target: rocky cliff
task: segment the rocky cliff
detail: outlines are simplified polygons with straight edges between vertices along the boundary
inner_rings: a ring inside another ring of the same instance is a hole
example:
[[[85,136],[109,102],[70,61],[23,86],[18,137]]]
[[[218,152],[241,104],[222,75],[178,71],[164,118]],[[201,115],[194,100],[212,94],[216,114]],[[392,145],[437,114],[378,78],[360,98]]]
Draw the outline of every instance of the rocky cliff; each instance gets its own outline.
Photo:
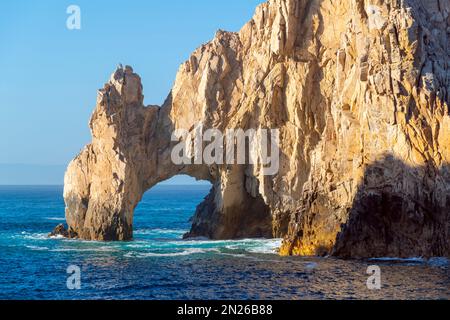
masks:
[[[213,183],[211,193],[197,209],[189,236],[205,236],[215,239],[253,237],[284,237],[281,255],[333,255],[349,258],[384,256],[450,256],[450,120],[449,113],[450,71],[449,66],[450,0],[271,0],[257,7],[254,17],[237,33],[219,31],[211,42],[200,47],[180,68],[171,92],[163,106],[144,106],[141,80],[130,67],[119,68],[98,95],[97,105],[91,120],[92,141],[69,166],[65,179],[66,216],[70,235],[85,239],[108,240],[132,239],[133,213],[144,192],[156,184],[178,174],[186,174]],[[280,169],[275,175],[265,175],[262,165],[215,164],[175,165],[171,159],[173,132],[178,129],[196,130],[199,124],[206,128],[279,129]]]

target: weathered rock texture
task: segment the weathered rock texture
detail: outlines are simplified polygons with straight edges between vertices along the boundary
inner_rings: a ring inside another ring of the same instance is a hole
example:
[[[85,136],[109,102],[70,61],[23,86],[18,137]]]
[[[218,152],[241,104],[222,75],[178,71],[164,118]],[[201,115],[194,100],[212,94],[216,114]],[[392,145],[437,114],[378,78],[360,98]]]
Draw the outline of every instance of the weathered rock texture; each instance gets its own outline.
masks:
[[[305,255],[328,254],[352,258],[380,256],[450,256],[450,121],[449,114],[450,70],[449,66],[450,0],[270,0],[257,8],[254,18],[237,33],[218,31],[213,41],[196,50],[187,62],[180,67],[172,92],[162,107],[144,106],[140,78],[129,68],[119,68],[99,95],[96,108],[90,124],[93,140],[69,166],[65,180],[66,217],[71,232],[84,239],[123,240],[132,238],[133,212],[143,193],[157,183],[178,174],[185,174],[213,182],[212,192],[197,209],[190,236],[207,236],[213,239],[270,236],[285,237],[280,253]],[[264,176],[261,166],[217,165],[175,166],[171,160],[171,133],[178,128],[193,130],[199,122],[206,128],[280,129],[280,172],[273,176]]]

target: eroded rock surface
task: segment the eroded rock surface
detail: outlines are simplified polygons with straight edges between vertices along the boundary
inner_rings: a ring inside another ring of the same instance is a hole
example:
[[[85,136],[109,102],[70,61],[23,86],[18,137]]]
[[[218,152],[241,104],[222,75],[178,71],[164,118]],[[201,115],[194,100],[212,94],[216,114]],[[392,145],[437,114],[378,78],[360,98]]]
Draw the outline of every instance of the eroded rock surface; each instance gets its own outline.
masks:
[[[198,207],[189,236],[207,236],[214,239],[253,237],[285,237],[281,254],[329,255],[352,258],[383,256],[450,256],[450,125],[449,110],[450,70],[449,66],[450,0],[336,0],[271,0],[257,7],[254,18],[237,33],[218,31],[213,41],[201,47],[181,66],[171,93],[162,107],[144,107],[141,80],[130,67],[119,68],[99,94],[97,104],[90,124],[93,140],[69,166],[65,180],[66,215],[70,233],[84,239],[109,240],[132,239],[133,212],[144,192],[159,182],[178,174],[184,174],[213,182],[211,194]],[[280,171],[267,177],[259,165],[174,165],[170,158],[174,144],[170,138],[175,129],[195,130],[197,124],[221,130],[271,128],[280,130]]]

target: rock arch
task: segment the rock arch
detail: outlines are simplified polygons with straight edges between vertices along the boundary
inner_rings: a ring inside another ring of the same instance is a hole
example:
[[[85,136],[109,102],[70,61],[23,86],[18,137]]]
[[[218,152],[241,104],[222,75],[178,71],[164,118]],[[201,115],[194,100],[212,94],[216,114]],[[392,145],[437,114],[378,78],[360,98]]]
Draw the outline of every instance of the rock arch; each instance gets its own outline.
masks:
[[[162,107],[152,106],[144,107],[141,80],[130,67],[116,69],[110,80],[98,94],[97,105],[90,122],[93,141],[70,164],[65,177],[66,220],[69,226],[69,234],[88,240],[127,240],[132,239],[133,214],[144,193],[159,183],[180,174],[185,174],[200,180],[210,181],[213,185],[210,195],[198,207],[191,232],[187,236],[205,236],[215,239],[255,237],[272,237],[271,218],[270,211],[261,196],[256,191],[252,194],[246,190],[244,167],[232,166],[224,172],[219,167],[203,165],[181,166],[175,165],[170,156],[175,143],[171,141],[172,132],[176,129],[170,115],[172,108],[172,99],[171,94]],[[196,123],[192,123],[185,128],[192,128]]]

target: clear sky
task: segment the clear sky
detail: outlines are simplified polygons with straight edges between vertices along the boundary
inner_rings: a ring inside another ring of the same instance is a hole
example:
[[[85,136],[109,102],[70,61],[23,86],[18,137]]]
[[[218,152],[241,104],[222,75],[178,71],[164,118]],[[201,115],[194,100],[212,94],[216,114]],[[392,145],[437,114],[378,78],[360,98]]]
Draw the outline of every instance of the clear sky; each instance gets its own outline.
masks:
[[[119,63],[131,65],[142,77],[146,104],[161,104],[169,92],[180,64],[188,58],[191,52],[204,43],[212,39],[218,29],[237,31],[251,18],[256,7],[263,0],[166,0],[162,1],[74,0],[70,1],[58,0],[21,0],[17,1],[2,1],[0,8],[0,115],[0,165],[14,164],[64,167],[90,140],[88,121],[96,102],[96,90],[101,88]],[[73,4],[81,8],[81,30],[70,30],[66,28],[67,7]],[[0,176],[0,184],[5,183]]]

